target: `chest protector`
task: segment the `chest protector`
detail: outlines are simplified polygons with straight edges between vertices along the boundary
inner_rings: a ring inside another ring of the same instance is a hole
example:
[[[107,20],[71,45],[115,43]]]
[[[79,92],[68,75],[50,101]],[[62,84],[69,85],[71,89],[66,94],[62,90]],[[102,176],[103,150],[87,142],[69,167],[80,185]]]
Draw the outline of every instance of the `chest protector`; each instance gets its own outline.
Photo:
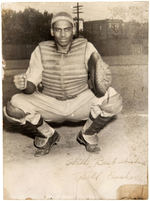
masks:
[[[41,52],[41,55],[43,67],[42,79],[43,89],[42,93],[49,96],[57,98],[61,100],[64,100],[69,99],[75,97],[79,94],[86,90],[88,87],[87,81],[88,79],[88,75],[85,64],[85,55],[87,40],[85,39],[75,39],[72,43],[71,47],[68,53],[61,53],[57,51],[56,45],[54,41],[50,41],[42,42],[39,44]]]

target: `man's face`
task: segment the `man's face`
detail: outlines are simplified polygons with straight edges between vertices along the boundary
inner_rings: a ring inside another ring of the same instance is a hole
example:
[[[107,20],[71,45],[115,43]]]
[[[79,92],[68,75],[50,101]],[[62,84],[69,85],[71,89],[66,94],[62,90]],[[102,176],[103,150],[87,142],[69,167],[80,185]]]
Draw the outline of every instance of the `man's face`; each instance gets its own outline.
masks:
[[[73,28],[72,24],[68,21],[62,20],[55,22],[53,26],[54,37],[57,44],[58,44],[62,47],[66,47],[71,44],[71,43],[73,36]]]

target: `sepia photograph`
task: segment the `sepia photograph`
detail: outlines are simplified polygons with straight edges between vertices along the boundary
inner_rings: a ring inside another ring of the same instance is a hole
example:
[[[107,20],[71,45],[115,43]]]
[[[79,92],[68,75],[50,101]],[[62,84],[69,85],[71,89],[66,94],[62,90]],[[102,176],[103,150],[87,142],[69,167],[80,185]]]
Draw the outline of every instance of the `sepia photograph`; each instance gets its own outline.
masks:
[[[148,35],[149,13],[149,1],[85,1],[72,2],[36,1],[20,2],[2,1],[1,6],[1,32],[2,38],[1,42],[2,74],[2,120],[3,177],[3,200],[10,200],[136,200],[148,200],[148,178],[149,174],[148,167]]]

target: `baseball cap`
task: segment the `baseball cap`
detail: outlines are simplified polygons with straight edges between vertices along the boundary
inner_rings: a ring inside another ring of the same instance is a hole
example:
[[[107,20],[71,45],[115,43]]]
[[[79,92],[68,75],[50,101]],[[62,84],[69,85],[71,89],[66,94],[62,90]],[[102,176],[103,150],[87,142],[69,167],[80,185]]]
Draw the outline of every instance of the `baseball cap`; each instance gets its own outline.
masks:
[[[57,21],[62,20],[64,20],[69,21],[74,27],[74,22],[72,17],[69,13],[65,12],[59,12],[55,14],[54,14],[51,21],[51,25]]]

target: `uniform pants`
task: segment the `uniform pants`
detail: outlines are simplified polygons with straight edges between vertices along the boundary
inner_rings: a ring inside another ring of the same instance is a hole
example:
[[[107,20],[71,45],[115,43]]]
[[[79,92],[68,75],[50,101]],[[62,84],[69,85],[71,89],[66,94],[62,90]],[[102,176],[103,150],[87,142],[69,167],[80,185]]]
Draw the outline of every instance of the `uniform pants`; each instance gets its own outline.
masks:
[[[91,114],[93,118],[96,118],[99,114],[103,117],[111,117],[117,114],[121,111],[122,107],[122,100],[120,95],[111,87],[107,90],[107,91],[103,97],[99,98],[96,97],[93,92],[89,89],[80,94],[76,97],[75,98],[62,101],[58,100],[55,98],[47,96],[39,92],[33,92],[35,93],[29,95],[27,94],[20,93],[13,96],[10,101],[12,105],[23,110],[26,114],[26,115],[23,119],[19,120],[21,124],[25,124],[27,120],[28,121],[34,125],[36,125],[41,117],[46,121],[51,122],[59,122],[68,121],[77,122],[88,119],[90,114]]]

